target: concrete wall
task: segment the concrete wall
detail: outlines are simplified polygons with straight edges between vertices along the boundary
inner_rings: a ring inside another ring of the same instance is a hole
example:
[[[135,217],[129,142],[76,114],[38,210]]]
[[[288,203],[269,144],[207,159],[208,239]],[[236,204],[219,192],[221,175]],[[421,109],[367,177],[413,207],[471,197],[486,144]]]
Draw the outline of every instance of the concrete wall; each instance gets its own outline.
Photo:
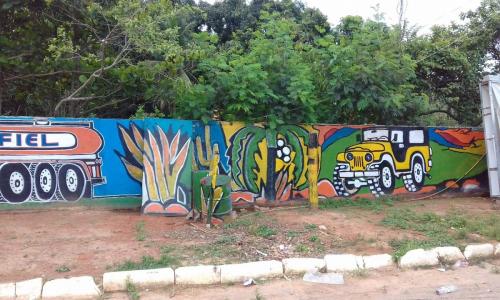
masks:
[[[309,142],[311,136],[316,136],[320,153],[318,190],[321,197],[378,197],[388,195],[402,195],[417,197],[438,192],[476,194],[488,191],[483,131],[475,128],[440,128],[351,126],[335,125],[286,125],[273,130],[266,129],[260,124],[211,122],[207,125],[197,121],[161,119],[133,120],[1,118],[0,123],[0,209],[17,207],[21,204],[69,203],[108,204],[112,206],[142,206],[142,211],[149,214],[186,215],[192,208],[192,171],[207,170],[213,153],[220,152],[219,173],[229,175],[232,180],[232,200],[234,206],[261,205],[283,205],[290,201],[303,200],[308,198]]]
[[[141,203],[136,200],[142,195],[141,181],[142,175],[136,172],[136,179],[128,172],[123,162],[129,155],[122,133],[132,128],[143,128],[143,121],[104,119],[65,119],[61,118],[39,119],[24,117],[26,118],[0,118],[0,204],[49,203],[75,202],[84,199],[92,199],[96,201],[113,198],[115,202],[127,203],[133,206]],[[139,163],[133,166],[140,168]]]
[[[488,191],[488,183],[485,160],[484,136],[482,129],[466,128],[447,128],[433,127],[427,128],[390,126],[389,127],[330,125],[290,125],[282,126],[273,131],[267,130],[259,125],[248,125],[236,123],[212,122],[206,127],[201,124],[195,124],[195,159],[199,169],[207,168],[207,160],[215,147],[222,155],[218,173],[231,175],[233,182],[233,205],[245,205],[257,203],[273,205],[288,201],[304,199],[308,198],[308,155],[309,135],[316,133],[320,149],[319,194],[323,198],[344,197],[377,197],[389,195],[404,195],[408,197],[417,197],[442,191],[449,193],[459,192],[469,194],[483,193]],[[350,151],[354,158],[349,162],[346,157]],[[381,176],[375,176],[384,170],[386,179]],[[369,153],[372,161],[366,161],[365,157]],[[368,140],[362,140],[365,133]]]

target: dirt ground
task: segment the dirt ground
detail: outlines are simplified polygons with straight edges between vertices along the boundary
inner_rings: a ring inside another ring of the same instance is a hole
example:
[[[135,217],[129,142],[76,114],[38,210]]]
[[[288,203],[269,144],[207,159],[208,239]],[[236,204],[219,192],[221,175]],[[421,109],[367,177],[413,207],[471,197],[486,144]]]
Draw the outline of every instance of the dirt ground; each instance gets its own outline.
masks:
[[[345,252],[361,254],[392,252],[389,241],[400,238],[420,238],[423,234],[409,230],[399,230],[380,225],[385,207],[381,211],[352,208],[341,208],[334,210],[280,209],[240,215],[236,220],[220,228],[208,229],[202,224],[192,224],[183,218],[143,216],[138,211],[94,210],[80,208],[22,211],[0,211],[0,252],[2,256],[2,266],[0,270],[0,282],[29,279],[40,276],[49,279],[71,276],[92,275],[99,281],[102,274],[127,261],[139,261],[145,256],[159,257],[165,247],[169,247],[170,255],[175,256],[176,265],[237,262],[261,259],[277,259],[294,256],[320,257],[326,253],[340,253]],[[445,213],[451,210],[464,211],[474,215],[499,213],[492,208],[492,200],[485,198],[442,198],[422,201],[395,202],[394,207],[409,207],[415,210]],[[274,285],[285,287],[291,282],[272,283],[270,287]]]
[[[290,280],[273,280],[249,287],[245,287],[241,285],[227,286],[216,286],[195,288],[189,287],[179,287],[164,290],[144,291],[139,293],[141,300],[171,299],[179,300],[204,298],[217,300],[222,299],[260,300],[279,299],[306,299],[310,300],[317,299],[406,299],[500,299],[500,275],[493,271],[500,264],[498,260],[483,263],[479,266],[472,266],[465,268],[443,272],[436,269],[418,270],[410,270],[404,271],[392,269],[380,271],[371,271],[363,276],[345,276],[345,285],[330,285],[305,282],[298,278]],[[451,284],[457,286],[457,291],[446,295],[437,296],[435,290],[442,286]],[[105,299],[116,300],[124,300],[129,299],[126,293],[116,293],[104,296]]]

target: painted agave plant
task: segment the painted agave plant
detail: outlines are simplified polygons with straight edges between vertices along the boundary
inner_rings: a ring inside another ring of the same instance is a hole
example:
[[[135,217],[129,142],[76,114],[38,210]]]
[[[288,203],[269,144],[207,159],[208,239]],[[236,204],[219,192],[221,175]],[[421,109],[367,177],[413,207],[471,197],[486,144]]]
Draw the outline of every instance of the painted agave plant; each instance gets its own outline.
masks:
[[[286,200],[290,198],[292,189],[298,189],[307,184],[306,170],[307,168],[307,150],[306,143],[309,135],[307,130],[301,127],[294,125],[278,127],[276,141],[276,153],[269,153],[266,136],[266,129],[255,126],[241,128],[234,136],[231,146],[228,150],[231,158],[231,174],[234,181],[242,190],[246,190],[255,194],[263,195],[265,190],[271,184],[277,200]],[[268,159],[275,159],[275,167],[273,174],[268,174]],[[270,182],[268,175],[272,175],[274,179]]]
[[[118,154],[129,175],[138,182],[142,182],[143,174],[143,151],[144,141],[142,131],[137,125],[131,122],[128,129],[118,124],[119,132],[126,152],[124,156],[119,154]]]
[[[170,141],[166,133],[157,125],[156,131],[146,130],[144,134],[145,139],[140,131],[133,123],[129,129],[119,126],[120,133],[125,146],[126,152],[125,156],[120,157],[130,176],[136,180],[143,183],[145,193],[143,197],[145,200],[158,201],[164,203],[175,198],[176,196],[185,200],[185,194],[181,187],[177,185],[180,173],[186,162],[189,151],[190,139],[188,139],[180,145],[181,133],[179,130]]]
[[[169,141],[164,131],[159,127],[157,127],[158,139],[152,132],[147,129],[147,138],[144,144],[144,176],[147,193],[146,198],[152,201],[156,201],[165,202],[175,198],[177,183],[181,171],[185,164],[189,151],[190,139],[188,139],[180,146],[180,130],[176,133],[172,140]],[[178,197],[184,193],[181,188]]]

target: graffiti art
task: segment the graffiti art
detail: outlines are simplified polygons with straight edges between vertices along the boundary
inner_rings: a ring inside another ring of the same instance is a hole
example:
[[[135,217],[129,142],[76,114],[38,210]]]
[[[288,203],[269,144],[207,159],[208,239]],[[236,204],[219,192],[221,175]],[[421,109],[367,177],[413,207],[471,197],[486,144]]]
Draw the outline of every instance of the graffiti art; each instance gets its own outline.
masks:
[[[144,133],[145,135],[143,157],[144,168],[143,177],[143,204],[142,208],[144,213],[156,213],[178,215],[186,215],[191,209],[191,178],[192,166],[191,162],[188,158],[192,157],[191,148],[192,123],[188,121],[178,121],[156,120],[146,120]]]
[[[356,137],[359,142],[347,148],[336,156],[337,164],[334,169],[332,181],[338,195],[347,197],[355,194],[364,186],[368,186],[373,195],[378,196],[390,194],[394,191],[396,180],[400,178],[403,179],[405,188],[410,192],[416,192],[424,186],[425,177],[429,175],[432,165],[432,150],[429,144],[429,139],[427,129],[423,128],[399,127],[373,127],[364,129]]]
[[[316,125],[285,125],[272,129],[260,124],[190,121],[162,119],[124,120],[6,117],[0,119],[0,204],[16,204],[30,202],[71,202],[79,200],[122,199],[129,197],[142,197],[142,212],[147,213],[174,215],[185,215],[192,210],[193,171],[207,170],[214,153],[219,153],[218,174],[230,176],[230,183],[226,188],[235,206],[274,204],[307,199],[309,191],[308,172],[318,170],[318,194],[324,198],[347,197],[375,197],[405,194],[410,196],[446,192],[483,193],[488,191],[483,130],[476,128]],[[308,144],[313,135],[319,146],[319,168],[309,166]]]
[[[33,120],[19,121],[1,120],[0,125],[0,186],[1,200],[13,203],[19,203],[31,200],[48,201],[64,200],[69,201],[79,200],[83,197],[91,197],[93,193],[93,185],[105,183],[105,179],[101,174],[101,160],[99,153],[103,145],[103,138],[94,128],[92,122],[54,122],[46,120]]]
[[[327,197],[350,197],[355,195],[365,197],[372,196],[376,197],[394,194],[414,194],[444,191],[455,192],[487,191],[487,184],[484,177],[486,169],[484,158],[484,137],[480,129],[458,129],[386,126],[355,126],[357,127],[321,125],[315,127],[320,131],[322,150],[319,189],[320,195]]]

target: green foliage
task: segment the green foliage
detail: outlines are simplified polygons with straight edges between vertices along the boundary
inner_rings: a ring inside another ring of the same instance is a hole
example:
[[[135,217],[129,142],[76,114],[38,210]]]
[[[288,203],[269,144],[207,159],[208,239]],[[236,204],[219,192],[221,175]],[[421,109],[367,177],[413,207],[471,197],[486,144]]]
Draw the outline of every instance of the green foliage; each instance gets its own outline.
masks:
[[[295,246],[295,252],[305,254],[309,253],[310,250],[309,247],[304,244],[300,243]]]
[[[56,272],[61,273],[63,273],[71,271],[71,270],[68,266],[64,265],[59,266],[56,270]]]
[[[139,270],[152,269],[178,266],[179,261],[178,257],[173,255],[173,249],[170,247],[163,247],[161,250],[160,257],[157,259],[151,256],[143,256],[140,261],[135,262],[135,261],[128,260],[123,263],[117,265],[114,269],[116,271]]]
[[[250,219],[242,217],[239,218],[229,223],[225,223],[224,226],[225,229],[232,229],[245,228],[251,226],[252,222]]]
[[[414,122],[415,113],[425,108],[426,100],[424,96],[414,92],[411,81],[415,76],[414,70],[415,64],[409,55],[400,51],[398,33],[383,23],[372,21],[364,21],[358,17],[348,17],[343,19],[337,28],[334,35],[316,40],[318,48],[313,50],[312,63],[314,62],[317,85],[322,87],[318,96],[321,103],[317,110],[322,121],[333,123],[339,123],[362,124],[371,122],[381,124],[397,124]],[[332,112],[331,107],[337,108]]]
[[[412,250],[421,248],[425,249],[429,249],[434,247],[441,246],[440,242],[429,240],[404,239],[400,240],[392,240],[389,245],[394,249],[393,258],[397,261],[409,251]]]
[[[137,110],[134,115],[129,118],[133,119],[137,119],[154,118],[165,118],[165,114],[158,110],[160,109],[157,108],[156,107],[152,113],[145,112],[144,105],[139,105],[138,109]]]
[[[313,235],[309,237],[309,241],[315,243],[320,241],[318,236],[314,235]]]
[[[423,234],[425,238],[421,240],[411,240],[405,239],[392,241],[391,244],[395,251],[394,258],[398,258],[403,255],[409,250],[420,248],[429,248],[439,246],[459,246],[467,242],[474,241],[469,234],[478,234],[486,238],[496,240],[500,240],[500,217],[494,214],[481,216],[473,218],[458,212],[452,212],[442,216],[429,212],[419,213],[409,209],[391,209],[383,219],[381,224],[392,228],[417,231]]]
[[[126,285],[127,293],[129,297],[129,299],[134,300],[139,300],[140,298],[140,296],[136,286],[128,279],[127,278]]]
[[[337,209],[345,207],[355,207],[363,209],[371,210],[376,211],[380,211],[384,208],[393,206],[394,199],[389,197],[383,197],[385,198],[369,199],[364,198],[354,199],[347,198],[337,199],[328,199],[324,200],[319,203],[319,209]]]
[[[255,122],[267,121],[271,129],[285,123],[308,123],[312,122],[349,123],[476,125],[480,121],[478,81],[487,72],[500,71],[499,33],[500,5],[497,0],[483,0],[479,9],[464,14],[462,23],[433,28],[431,34],[419,35],[414,31],[400,32],[399,28],[387,25],[378,13],[372,21],[353,16],[343,18],[339,24],[329,25],[325,15],[295,0],[225,0],[214,3],[172,0],[137,1],[127,0],[97,1],[6,1],[0,8],[0,115],[13,115],[135,118],[160,117]]]
[[[254,234],[257,236],[265,238],[269,238],[277,234],[277,230],[266,225],[260,225],[255,229]]]
[[[304,227],[306,230],[313,231],[318,229],[318,225],[314,224],[308,224],[304,225]]]

